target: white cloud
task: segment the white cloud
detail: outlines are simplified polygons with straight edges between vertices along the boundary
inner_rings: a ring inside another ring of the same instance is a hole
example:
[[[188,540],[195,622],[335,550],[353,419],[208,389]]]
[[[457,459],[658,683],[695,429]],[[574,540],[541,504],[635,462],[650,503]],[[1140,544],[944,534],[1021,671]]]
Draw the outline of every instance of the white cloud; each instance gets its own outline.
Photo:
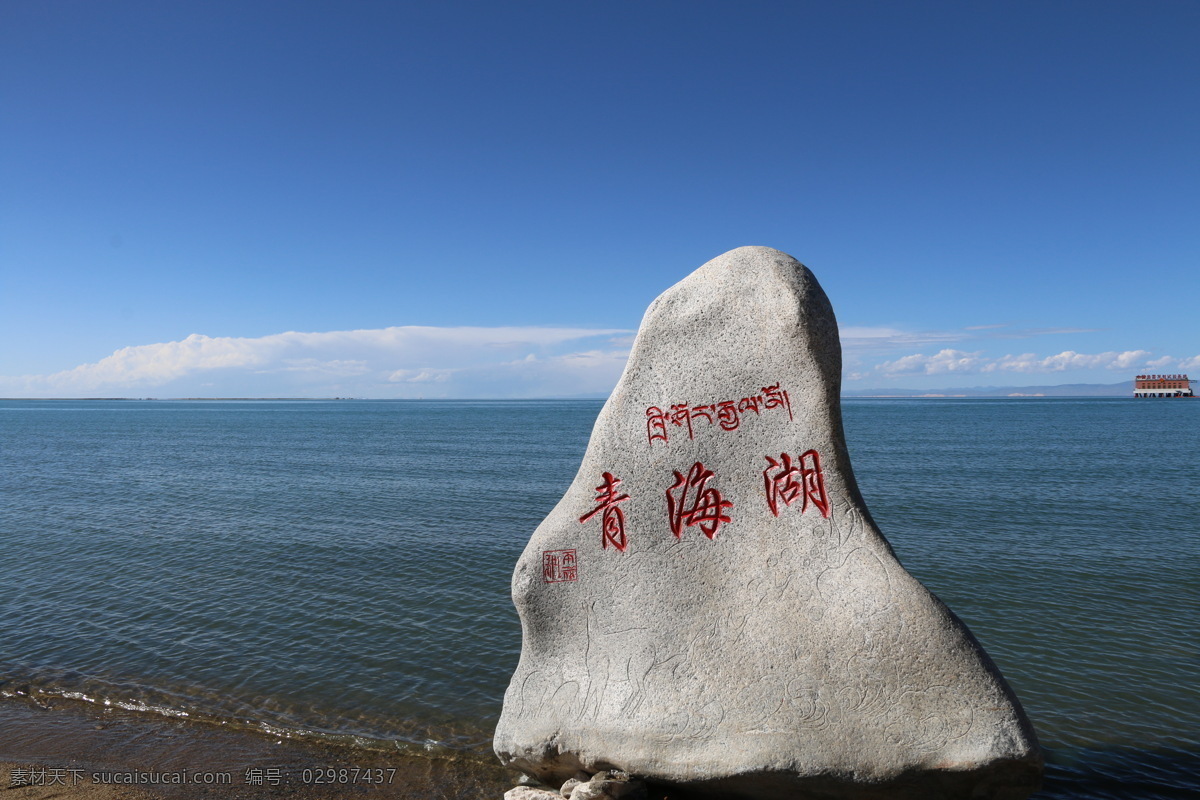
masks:
[[[1069,350],[1058,354],[1039,359],[1031,353],[1018,356],[1006,355],[989,363],[981,370],[986,372],[1003,371],[1034,373],[1062,372],[1072,369],[1096,369],[1127,370],[1145,364],[1150,352],[1145,350],[1136,350],[1120,352],[1111,351],[1097,354],[1084,354]]]
[[[284,359],[282,366],[256,371],[262,374],[268,374],[274,372],[301,372],[340,376],[360,375],[371,371],[364,360],[335,360],[323,361],[313,358],[300,358],[298,359]]]
[[[877,365],[876,369],[888,375],[902,375],[921,374],[930,375],[954,372],[964,372],[977,371],[984,362],[979,352],[972,353],[951,349],[944,349],[933,355],[915,354]]]
[[[629,330],[525,327],[441,327],[407,326],[381,329],[322,332],[288,332],[253,338],[191,335],[183,340],[125,347],[98,361],[53,374],[0,378],[0,396],[75,396],[91,394],[163,393],[238,396],[319,395],[402,396],[406,385],[438,387],[447,396],[479,396],[473,382],[486,375],[487,396],[529,396],[520,379],[531,374],[525,363],[531,359],[539,364],[536,383],[554,395],[610,390],[628,354]],[[590,369],[603,374],[599,380],[582,380]],[[574,391],[581,382],[596,388]]]
[[[287,332],[260,337],[214,337],[197,334],[175,341],[125,347],[102,359],[54,374],[0,377],[0,396],[18,397],[139,396],[206,396],[515,397],[601,395],[611,390],[626,363],[633,331],[618,329],[514,327],[407,327],[325,332]],[[926,342],[969,337],[962,333],[913,333],[890,327],[850,327],[841,330],[847,348],[846,379],[856,381],[883,374],[889,377],[978,373],[1007,374],[1096,370],[1169,372],[1200,369],[1200,355],[1179,360],[1140,349],[1089,354],[1068,350],[1047,357],[1031,353],[986,356],[981,352],[942,347],[932,354],[913,353],[872,365],[866,354]]]
[[[961,332],[944,332],[934,331],[914,332],[886,326],[848,326],[839,328],[839,334],[843,347],[848,349],[881,348],[916,345],[932,343],[957,341],[967,337]]]
[[[182,341],[126,347],[95,363],[81,365],[73,369],[45,376],[44,381],[51,387],[99,388],[108,385],[158,385],[195,371],[251,367],[264,364],[276,348],[274,341],[230,338],[213,338],[193,333]]]
[[[403,369],[392,372],[386,379],[390,382],[421,383],[435,382],[444,383],[461,370],[450,369],[421,368],[423,369]]]
[[[933,355],[915,354],[879,364],[875,369],[889,376],[906,375],[931,375],[952,372],[969,372],[992,373],[996,372],[1043,373],[1101,369],[1126,371],[1139,368],[1162,368],[1175,361],[1171,356],[1150,360],[1150,351],[1140,349],[1121,352],[1112,351],[1095,354],[1086,354],[1068,350],[1051,356],[1040,357],[1032,353],[994,357],[983,357],[980,352],[967,352],[949,349],[944,349]]]
[[[935,330],[915,331],[889,326],[846,326],[839,329],[842,346],[848,350],[870,350],[881,351],[917,345],[959,342],[964,340],[1029,338],[1047,335],[1091,333],[1097,329],[1063,328],[1014,329],[1005,323],[967,326],[956,330]]]

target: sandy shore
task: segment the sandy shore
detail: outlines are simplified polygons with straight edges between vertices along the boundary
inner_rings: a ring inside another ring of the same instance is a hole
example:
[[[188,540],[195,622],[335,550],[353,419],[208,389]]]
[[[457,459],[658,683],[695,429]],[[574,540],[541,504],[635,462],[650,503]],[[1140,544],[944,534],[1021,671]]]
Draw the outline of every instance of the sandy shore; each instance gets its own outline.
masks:
[[[94,800],[147,800],[275,798],[323,800],[327,798],[499,800],[516,777],[481,753],[427,755],[354,748],[271,737],[248,731],[63,702],[46,707],[23,701],[0,700],[0,800],[64,798]]]

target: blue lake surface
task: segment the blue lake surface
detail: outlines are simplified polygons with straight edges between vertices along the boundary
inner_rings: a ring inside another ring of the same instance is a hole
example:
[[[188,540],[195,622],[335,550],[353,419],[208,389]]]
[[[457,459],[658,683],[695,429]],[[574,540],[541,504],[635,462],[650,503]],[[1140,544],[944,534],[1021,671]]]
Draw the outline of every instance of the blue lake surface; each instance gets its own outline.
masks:
[[[520,627],[508,595],[511,570],[529,535],[573,479],[601,402],[595,401],[29,401],[0,400],[0,697],[40,694],[376,748],[485,753],[520,646]],[[1200,400],[1010,399],[847,400],[842,407],[853,464],[869,508],[905,566],[966,621],[1018,693],[1038,732],[1050,762],[1043,798],[1178,798],[1200,792]]]

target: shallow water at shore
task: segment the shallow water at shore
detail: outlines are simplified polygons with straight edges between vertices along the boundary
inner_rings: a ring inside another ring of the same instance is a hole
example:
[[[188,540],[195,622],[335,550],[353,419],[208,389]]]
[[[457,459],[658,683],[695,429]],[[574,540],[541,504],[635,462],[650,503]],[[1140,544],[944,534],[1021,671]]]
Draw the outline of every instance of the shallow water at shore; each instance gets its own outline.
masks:
[[[468,402],[0,401],[0,528],[6,548],[0,568],[0,708],[37,710],[19,726],[0,729],[0,758],[17,759],[38,726],[65,714],[106,714],[165,723],[178,732],[218,729],[259,740],[347,749],[368,759],[409,757],[489,764],[490,736],[520,645],[519,625],[507,596],[511,568],[534,527],[560,497],[578,465],[600,402]],[[1200,790],[1200,702],[1195,688],[1197,611],[1200,403],[1026,399],[847,401],[844,410],[851,455],[867,504],[904,564],[967,622],[1016,689],[1049,752],[1050,768],[1045,797],[1174,797]]]
[[[513,776],[493,759],[465,752],[415,755],[323,742],[289,740],[219,724],[206,724],[72,701],[44,700],[34,703],[0,701],[0,763],[8,762],[17,767],[0,786],[20,797],[19,790],[43,798],[70,796],[111,800],[128,796],[162,798],[222,797],[231,800],[242,797],[323,800],[355,796],[374,800],[497,799],[512,785]]]

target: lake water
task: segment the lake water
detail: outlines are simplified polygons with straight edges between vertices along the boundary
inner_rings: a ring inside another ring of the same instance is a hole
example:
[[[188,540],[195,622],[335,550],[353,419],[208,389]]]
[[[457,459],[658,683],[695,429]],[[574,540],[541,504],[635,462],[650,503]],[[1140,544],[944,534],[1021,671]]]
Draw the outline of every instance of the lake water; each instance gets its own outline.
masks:
[[[511,569],[531,532],[571,482],[601,404],[597,401],[8,401],[0,402],[0,698],[66,698],[373,750],[487,754],[501,699],[520,650],[520,627],[508,596]],[[1048,754],[1045,798],[1178,798],[1200,792],[1200,499],[1200,400],[1026,399],[1006,400],[847,400],[843,410],[852,459],[867,504],[905,566],[966,621],[1020,696]]]

